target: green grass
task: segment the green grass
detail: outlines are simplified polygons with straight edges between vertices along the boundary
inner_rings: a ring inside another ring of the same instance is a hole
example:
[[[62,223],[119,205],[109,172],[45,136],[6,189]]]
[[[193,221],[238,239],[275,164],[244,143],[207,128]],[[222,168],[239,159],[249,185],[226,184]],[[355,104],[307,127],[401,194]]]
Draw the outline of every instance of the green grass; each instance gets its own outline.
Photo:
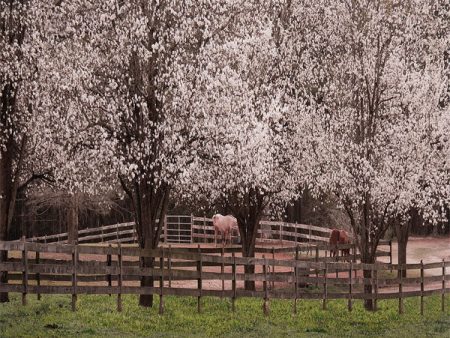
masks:
[[[86,337],[146,336],[161,337],[215,336],[228,337],[303,337],[361,337],[450,337],[450,300],[447,296],[446,313],[440,311],[440,296],[426,298],[425,315],[420,317],[418,298],[405,299],[405,314],[398,316],[396,300],[388,301],[379,301],[379,311],[371,313],[364,310],[360,301],[355,302],[353,311],[348,313],[345,301],[329,301],[328,310],[322,311],[320,301],[299,301],[298,314],[292,315],[292,301],[276,300],[270,302],[270,317],[264,317],[262,313],[262,301],[258,299],[238,299],[236,303],[236,312],[232,314],[230,301],[213,298],[203,298],[203,313],[198,314],[196,298],[184,297],[165,297],[166,312],[163,316],[158,315],[158,304],[151,309],[139,308],[136,296],[124,296],[123,313],[116,312],[116,298],[107,296],[79,296],[77,313],[70,310],[70,296],[43,296],[41,301],[37,301],[35,296],[28,296],[28,306],[21,306],[20,295],[12,295],[11,303],[0,304],[0,337]]]

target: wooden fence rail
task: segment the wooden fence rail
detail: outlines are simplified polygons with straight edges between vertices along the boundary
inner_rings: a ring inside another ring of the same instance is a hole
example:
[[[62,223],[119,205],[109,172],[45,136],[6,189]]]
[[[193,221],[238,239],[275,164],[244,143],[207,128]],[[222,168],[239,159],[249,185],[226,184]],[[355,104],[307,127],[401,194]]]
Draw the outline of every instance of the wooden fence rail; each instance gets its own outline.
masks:
[[[198,297],[198,312],[202,310],[202,296],[230,297],[233,305],[236,297],[258,297],[263,299],[265,314],[269,314],[270,299],[281,298],[293,300],[295,313],[297,301],[303,299],[317,299],[322,301],[322,305],[325,310],[328,302],[334,299],[347,299],[350,312],[354,300],[367,299],[399,299],[399,313],[403,313],[403,299],[409,297],[421,297],[421,313],[423,313],[423,297],[435,294],[441,294],[442,308],[444,312],[446,295],[450,290],[447,285],[450,277],[447,273],[450,262],[443,261],[439,262],[401,265],[380,263],[370,264],[351,262],[318,261],[302,260],[298,254],[300,246],[296,247],[296,254],[290,259],[276,259],[272,256],[260,258],[238,257],[234,251],[230,254],[223,252],[205,254],[199,246],[196,251],[183,251],[179,248],[164,247],[153,250],[143,250],[135,247],[50,244],[17,242],[0,242],[0,250],[7,250],[11,258],[4,262],[0,262],[0,271],[8,272],[9,280],[7,284],[0,284],[0,291],[22,293],[22,303],[26,306],[28,294],[71,294],[72,310],[76,310],[78,294],[102,294],[117,295],[117,310],[122,311],[122,294],[154,294],[160,296],[160,313],[164,312],[164,296],[173,295]],[[140,287],[137,283],[142,276],[151,276],[160,284],[153,287]],[[156,262],[153,267],[140,267],[139,260],[143,257],[154,257]],[[243,281],[256,281],[256,290],[252,291],[242,289]],[[208,284],[210,280],[221,281],[222,289],[215,289]],[[255,265],[255,274],[244,273],[244,265]],[[373,293],[364,293],[364,285],[373,285]],[[363,270],[370,271],[370,278],[362,277]],[[402,270],[409,272],[409,276],[403,278]],[[392,270],[398,270],[397,276],[388,273]],[[306,285],[318,286],[312,289],[301,287]],[[411,277],[417,274],[420,270],[420,277]]]
[[[331,229],[310,225],[289,223],[276,221],[261,221],[261,227],[258,231],[260,241],[267,242],[283,243],[289,247],[257,247],[256,253],[294,253],[297,246],[301,245],[300,253],[305,252],[316,256],[309,259],[313,261],[333,261],[337,259],[326,256],[333,248],[327,243]],[[214,229],[212,225],[212,219],[204,217],[187,216],[167,215],[164,230],[161,235],[161,240],[166,241],[177,236],[169,233],[174,230],[174,225],[178,226],[179,236],[184,238],[183,242],[205,242],[214,240]],[[78,243],[100,242],[109,243],[137,243],[137,236],[132,222],[81,230],[78,234]],[[68,233],[30,238],[26,241],[40,243],[49,243],[54,242],[67,243]],[[389,246],[388,250],[378,249],[376,257],[387,256],[392,264],[392,243],[388,241],[380,241],[380,246]],[[351,249],[354,257],[343,257],[339,259],[356,261],[360,256],[354,243],[347,246],[339,246],[338,249]],[[209,253],[219,253],[220,248],[202,248],[202,252]],[[226,252],[240,252],[240,248],[236,247],[226,248]],[[320,257],[320,251],[324,251],[325,255]],[[192,237],[187,240],[187,234]],[[188,231],[186,225],[190,227]]]
[[[331,229],[317,226],[277,221],[260,221],[261,227],[258,232],[258,239],[266,241],[271,240],[298,242],[302,240],[309,243],[320,242],[327,243]],[[161,234],[161,241],[167,241],[171,236],[174,240],[177,237],[189,237],[189,242],[212,242],[214,239],[214,229],[212,223],[212,219],[204,217],[167,215],[164,223],[165,227]],[[134,230],[134,222],[127,222],[118,224],[80,230],[78,233],[78,242],[117,242],[118,238],[122,242],[136,242],[136,234]],[[27,240],[31,242],[42,242],[46,243],[55,242],[60,242],[67,243],[68,232],[59,234],[28,238]],[[177,230],[181,234],[168,234],[167,228],[174,231]],[[178,229],[171,228],[171,225],[179,225]],[[188,219],[191,221],[188,222],[181,219]],[[179,228],[184,225],[189,227]]]

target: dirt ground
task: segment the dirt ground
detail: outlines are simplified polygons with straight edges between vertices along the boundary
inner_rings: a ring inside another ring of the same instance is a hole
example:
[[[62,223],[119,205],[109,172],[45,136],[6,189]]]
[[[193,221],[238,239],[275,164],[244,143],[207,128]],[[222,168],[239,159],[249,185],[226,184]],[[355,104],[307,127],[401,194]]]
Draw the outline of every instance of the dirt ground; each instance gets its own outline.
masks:
[[[420,263],[421,259],[425,263],[439,262],[443,259],[450,261],[450,236],[446,237],[411,237],[408,242],[407,249],[407,264],[413,264]],[[398,247],[396,242],[393,242],[392,249],[392,258],[395,265],[398,261]],[[425,271],[425,275],[439,275],[441,272],[441,268],[436,269],[430,269]],[[380,257],[379,261],[385,262],[389,262],[389,257]]]
[[[450,260],[450,236],[448,237],[411,237],[408,242],[407,249],[407,257],[408,263],[420,263],[420,259],[427,263],[440,261],[441,259]],[[393,262],[397,264],[397,256],[398,250],[396,243],[393,246]]]

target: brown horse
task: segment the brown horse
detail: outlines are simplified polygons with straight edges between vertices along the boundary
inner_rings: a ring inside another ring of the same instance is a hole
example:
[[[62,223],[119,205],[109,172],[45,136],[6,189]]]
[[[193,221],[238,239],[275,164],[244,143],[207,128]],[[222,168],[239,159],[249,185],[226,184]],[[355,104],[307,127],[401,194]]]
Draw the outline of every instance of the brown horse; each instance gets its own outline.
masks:
[[[350,240],[348,235],[346,231],[342,230],[340,230],[339,233],[339,244],[350,244]],[[341,249],[342,255],[343,256],[349,256],[350,254],[350,248],[344,248],[346,249]]]
[[[347,232],[343,230],[333,229],[330,235],[329,241],[330,247],[330,254],[333,258],[334,257],[338,256],[338,247],[337,249],[338,244],[350,244],[349,236],[348,236]],[[342,253],[343,256],[347,256],[350,255],[350,250],[351,249],[347,248],[345,249],[341,249]]]
[[[336,229],[333,229],[330,235],[329,241],[330,247],[330,256],[334,257],[337,256],[338,253],[337,244],[339,244],[340,235],[340,231]]]

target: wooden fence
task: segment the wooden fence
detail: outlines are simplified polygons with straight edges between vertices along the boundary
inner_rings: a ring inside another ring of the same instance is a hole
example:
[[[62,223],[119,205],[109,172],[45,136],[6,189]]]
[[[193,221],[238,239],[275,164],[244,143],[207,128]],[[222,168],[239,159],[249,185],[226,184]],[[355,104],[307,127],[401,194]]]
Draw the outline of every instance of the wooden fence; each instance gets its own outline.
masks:
[[[167,215],[164,224],[164,228],[161,234],[161,241],[168,243],[205,243],[214,241],[214,230],[211,218],[181,215]],[[331,229],[317,226],[284,222],[280,221],[260,221],[261,226],[258,232],[258,240],[265,242],[274,241],[309,242],[307,243],[328,242]],[[124,223],[80,230],[78,233],[79,243],[99,242],[114,243],[118,242],[125,243],[129,243],[136,242],[136,235],[133,222]],[[46,243],[56,242],[67,243],[68,233],[63,233],[52,235],[28,238],[28,241]],[[234,236],[234,242],[238,241],[238,234]]]
[[[332,248],[328,245],[330,229],[309,225],[270,221],[262,221],[258,234],[258,243],[266,246],[273,244],[272,249],[258,247],[256,252],[263,253],[286,252],[294,252],[297,245],[301,245],[303,249],[311,255],[310,261],[331,261],[336,260],[327,256]],[[211,219],[203,217],[167,215],[161,239],[164,243],[206,243],[214,241],[214,230]],[[137,236],[133,222],[80,230],[78,236],[78,243],[137,243]],[[47,236],[28,238],[27,241],[45,243],[67,243],[68,233]],[[392,241],[381,240],[379,244],[381,248],[377,250],[376,257],[389,257],[389,262],[392,263]],[[355,244],[352,244],[345,249],[351,249],[352,255],[346,259],[356,262],[360,257]],[[289,245],[291,248],[284,249],[275,248],[275,245]],[[234,242],[238,242],[237,237],[233,236]],[[234,249],[237,253],[241,249]]]
[[[256,247],[256,253],[294,252],[297,245],[301,245],[302,251],[309,253],[311,261],[333,261],[337,259],[327,256],[332,248],[328,243],[331,229],[310,225],[271,221],[262,221],[258,234],[258,243],[267,247]],[[167,215],[164,225],[164,230],[161,235],[161,240],[165,243],[209,243],[214,241],[214,230],[211,219],[204,217]],[[137,243],[137,236],[133,222],[80,230],[78,234],[78,243],[82,244],[91,243]],[[68,233],[29,238],[26,241],[44,243],[67,243]],[[377,251],[376,257],[389,257],[389,263],[392,263],[392,241],[383,240],[378,243],[380,247]],[[344,247],[352,252],[351,257],[345,258],[355,262],[361,258],[354,243]],[[287,245],[291,248],[276,248],[275,245]],[[240,252],[240,248],[233,248],[234,252]],[[238,242],[237,236],[233,236],[234,242]],[[269,244],[273,244],[272,249],[268,248]]]
[[[25,241],[0,242],[0,250],[7,250],[10,258],[5,262],[0,262],[0,271],[8,271],[9,282],[0,286],[0,291],[22,293],[22,303],[26,305],[28,294],[57,294],[72,294],[72,309],[76,310],[77,295],[82,294],[117,294],[117,310],[122,311],[122,294],[152,294],[160,297],[160,312],[164,313],[164,297],[168,295],[198,297],[198,312],[201,312],[202,296],[230,297],[233,309],[237,297],[258,297],[264,300],[264,313],[269,314],[269,300],[275,298],[292,299],[293,311],[297,312],[297,301],[303,299],[320,299],[325,310],[329,301],[335,299],[347,299],[349,312],[355,299],[373,299],[375,304],[379,299],[398,299],[399,313],[403,313],[403,299],[409,297],[421,297],[421,314],[424,310],[424,297],[435,294],[441,294],[442,310],[445,311],[445,296],[450,290],[445,284],[450,278],[448,270],[450,262],[442,262],[400,265],[379,263],[371,264],[326,261],[318,262],[300,259],[302,247],[296,246],[290,259],[274,259],[267,256],[251,258],[240,257],[234,252],[235,248],[229,248],[231,255],[222,248],[207,248],[209,253],[202,252],[200,247],[192,249],[165,247],[153,250],[143,250],[135,247],[113,246],[98,246],[31,243]],[[140,287],[138,281],[142,275],[151,276],[157,282],[151,287]],[[153,268],[144,268],[139,265],[141,257],[153,257],[154,264]],[[250,291],[242,289],[243,281],[256,281],[256,290]],[[244,273],[244,265],[255,265],[255,273]],[[372,285],[373,293],[363,293],[363,285]],[[407,270],[409,276],[420,273],[420,277],[402,277],[402,270]],[[211,280],[220,281],[221,287],[213,287]],[[362,271],[368,271],[370,276],[362,277]],[[391,270],[397,271],[397,277],[390,275]],[[304,289],[305,284],[313,287]],[[286,250],[291,248],[277,248]]]
[[[101,242],[110,243],[115,243],[119,242],[124,243],[133,243],[137,241],[137,236],[134,225],[134,222],[127,222],[129,223],[124,223],[99,227],[80,230],[78,232],[78,243],[97,243]],[[45,236],[27,238],[27,241],[43,243],[52,243],[56,242],[61,243],[67,243],[68,237],[68,232]]]

